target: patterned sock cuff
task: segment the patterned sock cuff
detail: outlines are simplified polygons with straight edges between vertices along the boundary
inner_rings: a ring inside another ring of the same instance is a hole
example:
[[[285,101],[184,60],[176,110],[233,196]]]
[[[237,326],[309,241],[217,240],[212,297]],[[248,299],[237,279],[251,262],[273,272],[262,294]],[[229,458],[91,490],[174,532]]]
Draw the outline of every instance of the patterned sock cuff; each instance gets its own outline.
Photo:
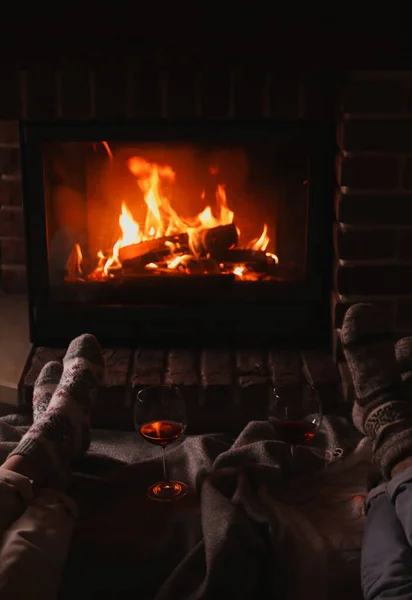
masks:
[[[391,401],[378,406],[367,413],[364,422],[363,428],[366,434],[370,439],[373,444],[375,444],[387,428],[401,422],[406,421],[411,418],[412,414],[411,407],[406,401]]]

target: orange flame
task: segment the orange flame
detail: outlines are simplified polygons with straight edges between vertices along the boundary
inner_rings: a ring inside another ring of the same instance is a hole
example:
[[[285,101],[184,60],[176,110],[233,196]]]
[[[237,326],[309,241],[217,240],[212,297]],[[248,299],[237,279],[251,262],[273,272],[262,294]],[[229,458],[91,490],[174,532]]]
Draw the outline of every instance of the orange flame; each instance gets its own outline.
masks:
[[[122,267],[118,252],[123,247],[154,239],[186,233],[188,237],[188,246],[193,257],[199,258],[202,247],[202,233],[207,229],[231,224],[234,220],[234,212],[229,209],[227,202],[226,190],[224,185],[218,184],[216,188],[216,207],[213,213],[211,206],[207,206],[195,218],[184,218],[179,215],[172,206],[169,200],[162,192],[162,182],[174,183],[176,175],[172,168],[168,165],[162,166],[148,161],[141,157],[135,156],[127,160],[127,166],[129,170],[136,178],[136,183],[142,192],[147,209],[144,224],[140,226],[123,200],[119,220],[121,235],[113,247],[111,255],[105,257],[102,251],[98,252],[98,264],[91,278],[106,278],[111,276],[111,270]],[[267,232],[267,225],[264,224],[262,234],[257,238],[248,243],[245,247],[254,250],[265,251],[270,241]],[[172,258],[168,260],[167,268],[174,269],[179,265],[184,257],[180,255],[172,256],[177,249],[173,242],[165,241],[170,248]],[[102,143],[112,161],[113,155],[107,142]],[[234,271],[235,275],[242,277],[243,267],[239,266]],[[145,267],[151,271],[159,267],[155,263],[151,263]],[[212,166],[209,170],[214,174],[218,173],[218,167]],[[201,198],[205,197],[206,192],[202,191]],[[241,230],[236,228],[239,236]]]

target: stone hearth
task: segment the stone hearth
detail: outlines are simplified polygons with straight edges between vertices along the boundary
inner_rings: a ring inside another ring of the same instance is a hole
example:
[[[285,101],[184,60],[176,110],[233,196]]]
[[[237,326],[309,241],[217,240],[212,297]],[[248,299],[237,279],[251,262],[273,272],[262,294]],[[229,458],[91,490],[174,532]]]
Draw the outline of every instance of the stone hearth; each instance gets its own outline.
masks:
[[[133,402],[138,390],[151,385],[170,384],[179,386],[185,396],[190,433],[199,433],[216,431],[237,432],[250,420],[264,419],[271,391],[274,386],[281,388],[291,388],[307,383],[316,387],[325,413],[347,414],[354,395],[345,365],[337,367],[327,350],[270,349],[266,350],[207,348],[200,350],[184,348],[165,349],[157,348],[138,348],[134,350],[118,348],[105,348],[106,376],[93,416],[93,426],[99,428],[132,430],[133,426]],[[21,401],[24,405],[31,405],[34,382],[44,364],[51,360],[61,360],[66,350],[40,347],[34,351],[22,380],[20,389]]]

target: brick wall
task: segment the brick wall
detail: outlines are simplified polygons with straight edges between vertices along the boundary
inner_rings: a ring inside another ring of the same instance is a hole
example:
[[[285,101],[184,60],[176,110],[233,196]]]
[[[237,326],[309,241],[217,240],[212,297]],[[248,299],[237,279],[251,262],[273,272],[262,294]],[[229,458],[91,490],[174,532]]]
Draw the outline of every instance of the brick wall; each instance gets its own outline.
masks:
[[[26,287],[25,252],[21,190],[20,164],[17,121],[0,120],[0,264],[1,268],[0,277],[0,288],[7,292],[24,292]]]
[[[345,312],[352,303],[359,301],[372,301],[380,304],[390,317],[397,337],[412,332],[412,72],[393,71],[389,72],[350,72],[342,97],[342,114],[338,130],[338,143],[340,151],[337,161],[336,221],[334,225],[335,259],[335,290],[332,295],[333,332],[335,358],[342,359],[339,332]]]

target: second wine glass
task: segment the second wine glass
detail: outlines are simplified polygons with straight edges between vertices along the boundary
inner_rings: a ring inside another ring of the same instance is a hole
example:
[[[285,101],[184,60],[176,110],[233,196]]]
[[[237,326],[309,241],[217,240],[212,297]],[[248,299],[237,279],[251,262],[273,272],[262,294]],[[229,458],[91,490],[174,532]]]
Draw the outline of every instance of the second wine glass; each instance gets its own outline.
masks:
[[[306,443],[312,440],[316,434],[321,424],[322,418],[322,409],[318,394],[315,388],[308,385],[303,385],[296,388],[288,389],[280,389],[274,388],[269,406],[268,418],[279,439],[289,444],[290,450],[291,458],[293,461],[295,447]]]
[[[183,482],[169,479],[166,455],[166,446],[177,440],[184,434],[187,423],[184,399],[178,388],[166,386],[154,386],[145,388],[138,392],[135,406],[134,417],[135,427],[145,440],[152,444],[161,446],[163,451],[163,473],[164,479],[150,486],[147,493],[150,498],[161,501],[169,501],[181,498],[187,494],[187,487]]]

